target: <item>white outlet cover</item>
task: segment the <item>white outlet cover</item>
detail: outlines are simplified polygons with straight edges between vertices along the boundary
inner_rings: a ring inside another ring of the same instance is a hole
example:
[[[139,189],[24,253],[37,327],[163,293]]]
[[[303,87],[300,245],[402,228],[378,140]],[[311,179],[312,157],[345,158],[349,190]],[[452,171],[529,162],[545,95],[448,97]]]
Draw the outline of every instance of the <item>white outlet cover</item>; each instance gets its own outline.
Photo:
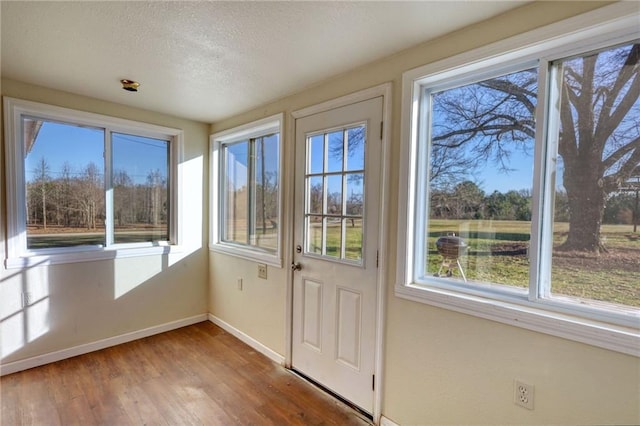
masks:
[[[522,382],[516,380],[514,386],[514,402],[518,405],[530,410],[534,410],[534,386],[526,383]]]

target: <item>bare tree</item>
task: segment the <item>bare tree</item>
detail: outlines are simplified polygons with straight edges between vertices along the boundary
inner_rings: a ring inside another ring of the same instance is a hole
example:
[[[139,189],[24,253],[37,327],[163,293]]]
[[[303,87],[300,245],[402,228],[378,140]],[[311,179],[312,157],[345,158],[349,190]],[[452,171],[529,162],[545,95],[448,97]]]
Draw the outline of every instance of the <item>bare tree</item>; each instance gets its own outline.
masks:
[[[149,192],[149,209],[148,222],[155,226],[159,225],[161,219],[163,206],[166,204],[163,202],[166,198],[166,181],[159,169],[149,172],[147,176],[147,185]]]
[[[78,187],[75,193],[75,202],[81,214],[82,224],[88,229],[92,230],[97,228],[97,219],[102,211],[104,189],[103,188],[102,175],[98,167],[95,163],[91,162],[83,170],[81,178],[77,180]]]
[[[135,200],[133,196],[134,186],[133,181],[125,170],[116,170],[113,174],[114,208],[114,220],[117,226],[122,226],[127,225],[135,220]]]
[[[37,184],[41,204],[42,222],[43,229],[47,229],[47,198],[49,187],[50,178],[49,171],[50,173],[50,168],[45,158],[41,156],[41,158],[38,162],[34,171],[34,175],[36,179],[36,186]]]
[[[638,64],[640,45],[632,44],[557,63],[562,75],[562,100],[560,108],[560,130],[558,151],[564,168],[562,179],[568,202],[570,231],[561,249],[598,252],[602,247],[600,240],[600,227],[607,195],[617,190],[631,175],[640,162],[640,68]],[[430,154],[432,187],[437,188],[450,182],[463,180],[480,165],[493,162],[499,170],[509,172],[509,156],[518,149],[530,154],[534,139],[537,83],[537,69],[531,69],[434,94],[432,141]]]
[[[607,195],[617,190],[629,178],[640,163],[640,104],[638,100],[640,93],[640,43],[567,61],[562,64],[563,83],[559,151],[564,164],[564,186],[567,192],[570,215],[570,231],[563,248],[568,249],[596,251],[601,250],[600,231]]]

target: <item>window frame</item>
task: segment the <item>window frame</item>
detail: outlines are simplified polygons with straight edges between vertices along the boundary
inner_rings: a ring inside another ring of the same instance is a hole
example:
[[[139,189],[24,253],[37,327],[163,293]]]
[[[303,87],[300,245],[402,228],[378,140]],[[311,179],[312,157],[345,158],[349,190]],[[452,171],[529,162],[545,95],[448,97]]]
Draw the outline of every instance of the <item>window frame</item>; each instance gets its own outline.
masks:
[[[439,307],[634,355],[640,356],[640,312],[631,308],[628,313],[596,307],[585,307],[558,296],[551,299],[541,298],[549,291],[547,283],[541,283],[541,277],[548,276],[551,268],[549,250],[552,223],[541,218],[551,215],[553,191],[548,191],[552,183],[546,165],[551,161],[553,144],[544,142],[556,127],[548,98],[553,95],[550,80],[554,77],[549,64],[554,60],[640,38],[637,28],[639,12],[628,5],[616,4],[427,65],[403,73],[400,185],[399,197],[397,271],[395,294],[400,297]],[[425,130],[421,124],[426,114],[422,105],[425,86],[445,87],[453,81],[466,82],[482,80],[497,72],[524,69],[534,62],[538,64],[539,97],[536,115],[537,127],[534,157],[530,260],[532,265],[529,289],[524,291],[500,286],[472,287],[459,283],[427,278],[418,283],[416,259],[422,258],[417,237],[429,221],[416,219],[424,202],[420,189],[424,190],[424,162],[430,160],[418,149],[425,140]]]
[[[162,254],[180,251],[181,237],[179,230],[181,217],[178,189],[180,185],[179,166],[182,160],[183,146],[183,130],[171,128],[67,108],[4,96],[3,100],[5,131],[5,162],[7,190],[7,237],[5,261],[5,268],[19,268],[40,265],[81,262],[127,257]],[[96,128],[104,130],[104,176],[104,189],[106,222],[105,227],[105,245],[62,247],[42,249],[28,249],[27,245],[25,204],[26,194],[24,145],[22,139],[22,116],[65,124]],[[165,140],[169,141],[170,147],[169,174],[169,190],[170,208],[168,225],[169,229],[169,241],[155,242],[113,243],[113,236],[107,234],[114,231],[113,204],[108,201],[112,196],[111,180],[111,133],[119,133]]]
[[[210,223],[209,248],[213,251],[227,254],[249,260],[255,261],[282,268],[283,208],[283,148],[284,126],[284,113],[280,113],[223,131],[215,133],[210,136]],[[274,133],[278,133],[278,171],[277,175],[278,185],[278,198],[277,202],[279,222],[277,229],[277,249],[272,251],[255,246],[242,244],[223,240],[224,230],[224,192],[221,186],[224,180],[222,175],[225,171],[223,149],[227,145],[246,140],[267,136]]]

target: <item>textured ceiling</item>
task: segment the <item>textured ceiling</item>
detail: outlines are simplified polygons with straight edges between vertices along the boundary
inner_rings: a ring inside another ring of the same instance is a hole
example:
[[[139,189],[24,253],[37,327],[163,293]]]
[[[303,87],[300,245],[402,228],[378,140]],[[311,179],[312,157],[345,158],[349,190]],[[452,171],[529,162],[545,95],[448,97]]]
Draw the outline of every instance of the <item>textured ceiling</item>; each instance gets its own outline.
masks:
[[[296,92],[316,82],[521,5],[523,2],[492,1],[388,2],[155,2],[15,2],[1,1],[1,72],[3,77],[205,122],[214,122]],[[137,80],[142,84],[138,93],[122,91],[119,82],[122,78]]]

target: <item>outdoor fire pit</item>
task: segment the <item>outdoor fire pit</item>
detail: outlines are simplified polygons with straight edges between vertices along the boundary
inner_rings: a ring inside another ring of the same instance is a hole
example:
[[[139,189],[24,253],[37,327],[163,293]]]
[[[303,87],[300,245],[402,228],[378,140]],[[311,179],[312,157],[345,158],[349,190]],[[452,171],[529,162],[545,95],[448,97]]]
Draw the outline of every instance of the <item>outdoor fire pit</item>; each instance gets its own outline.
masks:
[[[447,270],[444,276],[451,277],[453,274],[452,267],[457,267],[464,281],[467,282],[464,272],[460,263],[459,258],[467,252],[468,245],[462,238],[451,233],[446,236],[440,236],[436,242],[436,246],[438,253],[442,256],[443,260],[438,272],[433,276],[440,277],[443,270],[446,266]]]

